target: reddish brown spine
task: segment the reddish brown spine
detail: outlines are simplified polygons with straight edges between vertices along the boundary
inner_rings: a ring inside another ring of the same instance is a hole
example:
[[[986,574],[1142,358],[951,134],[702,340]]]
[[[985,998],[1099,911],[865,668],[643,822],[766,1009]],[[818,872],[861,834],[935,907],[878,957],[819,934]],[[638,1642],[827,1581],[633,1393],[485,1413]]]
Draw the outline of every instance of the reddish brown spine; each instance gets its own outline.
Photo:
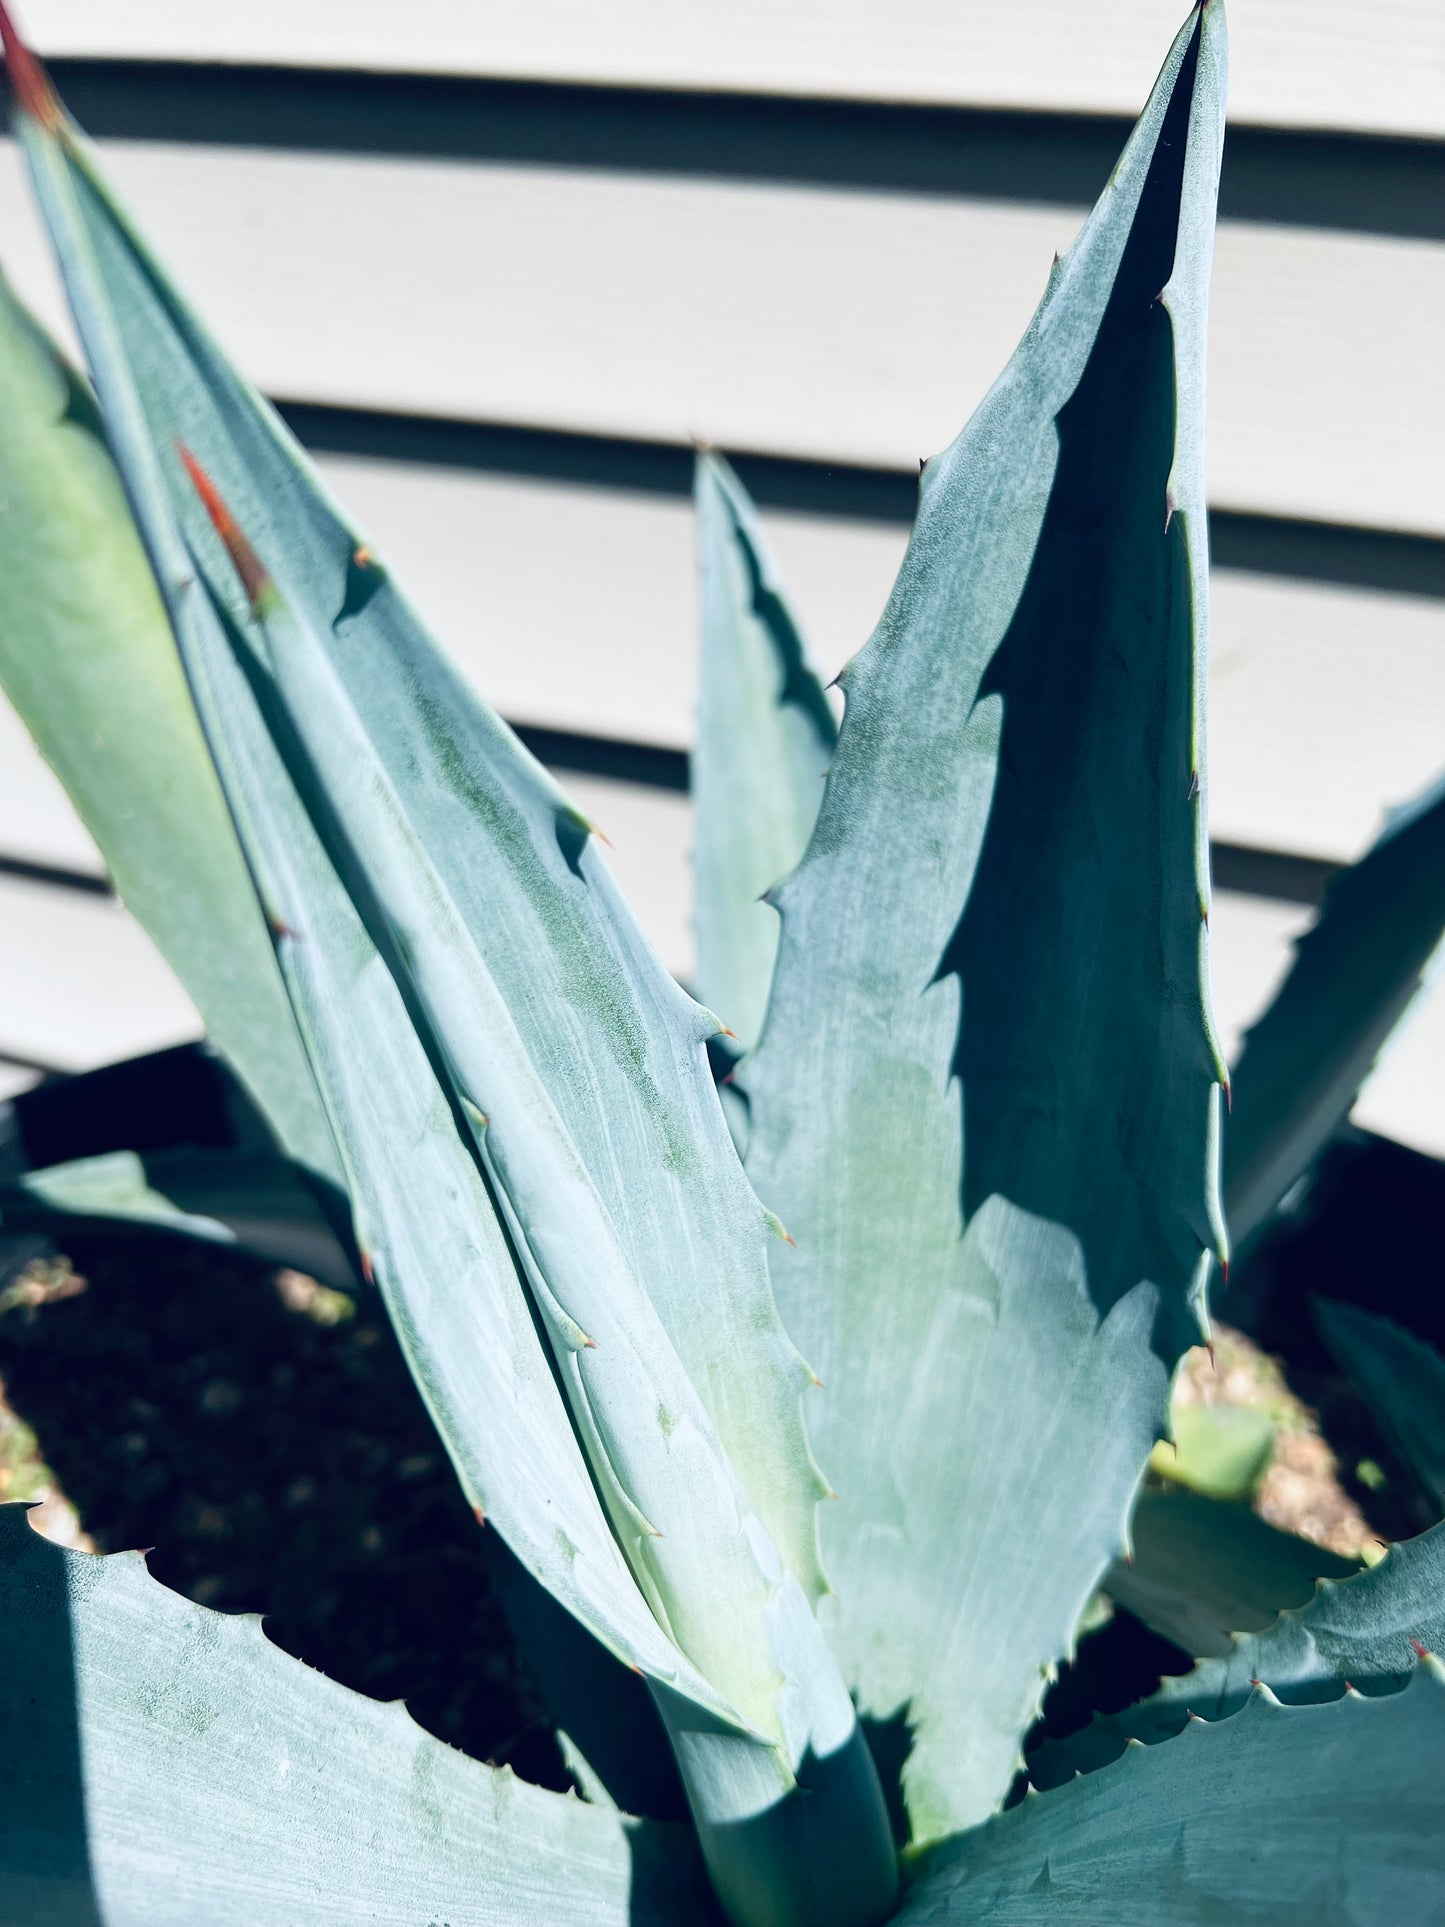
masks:
[[[193,485],[242,582],[253,612],[259,613],[274,594],[274,585],[251,545],[242,532],[209,476],[184,444],[177,443],[178,452]]]

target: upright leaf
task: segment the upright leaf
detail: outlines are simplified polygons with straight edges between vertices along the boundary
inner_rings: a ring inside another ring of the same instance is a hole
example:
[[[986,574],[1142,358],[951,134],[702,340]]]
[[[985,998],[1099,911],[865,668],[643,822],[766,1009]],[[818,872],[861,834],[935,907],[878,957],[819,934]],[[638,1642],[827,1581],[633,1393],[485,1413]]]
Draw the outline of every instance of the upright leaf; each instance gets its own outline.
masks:
[[[825,1511],[826,1622],[864,1713],[912,1727],[904,1787],[917,1840],[982,1820],[1005,1795],[1037,1700],[1123,1530],[1138,1476],[1165,1418],[1169,1366],[1196,1334],[1205,1256],[1220,1240],[1214,1185],[1218,1068],[1206,1002],[1202,699],[1207,570],[1201,440],[1205,310],[1223,110],[1226,31],[1218,0],[1189,19],[1099,205],[1062,262],[1014,359],[956,443],[928,465],[904,568],[873,640],[844,673],[845,717],[817,828],[801,867],[777,893],[783,932],[766,1030],[743,1083],[752,1105],[749,1175],[798,1241],[773,1261],[784,1318],[828,1386],[814,1433],[842,1503]]]
[[[697,990],[705,1002],[722,1016],[746,1051],[761,1031],[778,943],[778,914],[761,900],[800,860],[815,822],[837,734],[833,715],[808,655],[749,499],[728,463],[713,453],[698,455],[695,488],[701,612],[700,677],[696,743],[690,764],[695,826],[694,863]]]
[[[1380,1701],[1350,1695],[1335,1704],[1286,1708],[1261,1686],[1240,1712],[1218,1724],[1197,1720],[1165,1746],[1134,1750],[1107,1770],[1026,1800],[988,1825],[940,1848],[897,1918],[901,1927],[951,1922],[981,1927],[1244,1927],[1436,1927],[1445,1883],[1445,1669],[1427,1657],[1405,1690]]]
[[[1316,1300],[1315,1317],[1335,1359],[1373,1409],[1406,1464],[1440,1511],[1445,1514],[1445,1360],[1435,1348],[1386,1319],[1344,1303]]]
[[[1244,1705],[1258,1680],[1289,1704],[1309,1704],[1340,1699],[1348,1684],[1369,1696],[1397,1693],[1411,1674],[1418,1646],[1445,1649],[1445,1524],[1392,1547],[1378,1565],[1341,1581],[1322,1580],[1304,1606],[1285,1610],[1262,1631],[1237,1635],[1224,1654],[1206,1659],[1185,1675],[1163,1679],[1154,1695],[1116,1715],[1098,1719],[1081,1732],[1045,1746],[1029,1761],[1030,1776],[1038,1786],[1051,1786],[1116,1759],[1131,1740],[1153,1744],[1183,1730],[1192,1714],[1211,1720],[1226,1719]]]
[[[345,523],[270,410],[226,363],[128,225],[37,70],[24,71],[21,131],[123,472],[168,606],[208,738],[276,935],[282,966],[352,1183],[359,1227],[413,1367],[465,1479],[531,1572],[658,1688],[716,1881],[738,1919],[757,1919],[760,1891],[785,1883],[780,1919],[872,1922],[891,1898],[896,1875],[882,1798],[847,1695],[810,1608],[818,1573],[814,1511],[823,1483],[806,1444],[799,1399],[810,1375],[778,1323],[766,1266],[767,1217],[742,1176],[712,1084],[703,1045],[718,1023],[673,985],[622,904],[577,812],[435,650],[368,545]],[[564,1394],[597,1494],[587,1487],[556,1387]],[[832,1857],[798,1850],[821,1829]]]
[[[87,201],[84,168],[41,78],[20,123],[65,246],[62,257],[107,408],[107,424],[183,654],[191,686],[265,912],[311,1069],[324,1100],[356,1216],[357,1242],[383,1293],[404,1352],[474,1507],[491,1518],[528,1569],[612,1650],[736,1729],[741,1718],[660,1629],[624,1563],[600,1505],[519,1282],[514,1257],[396,983],[370,937],[283,764],[247,672],[255,660],[211,596],[167,494],[97,263],[107,243],[146,288],[143,263],[109,222],[97,189]],[[175,351],[157,358],[152,380],[185,400],[188,361]],[[292,490],[306,500],[304,474],[297,468]]]
[[[192,1604],[150,1579],[139,1553],[101,1557],[57,1548],[28,1527],[25,1506],[0,1508],[0,1616],[7,1658],[0,1684],[0,1916],[20,1927],[350,1927],[361,1921],[394,1927],[527,1927],[544,1920],[594,1927],[664,1927],[712,1917],[691,1842],[683,1829],[625,1820],[475,1762],[422,1732],[400,1703],[376,1704],[314,1672],[266,1640],[257,1615],[229,1617]]]
[[[1415,997],[1445,931],[1445,783],[1444,779],[1394,816],[1377,842],[1359,862],[1333,879],[1317,921],[1298,943],[1295,960],[1274,1000],[1247,1034],[1232,1080],[1232,1111],[1224,1135],[1224,1201],[1231,1237],[1241,1243],[1261,1225],[1344,1119],[1385,1043]]]
[[[145,925],[201,1010],[209,1032],[261,1106],[289,1154],[321,1176],[336,1176],[336,1156],[229,816],[197,722],[165,613],[106,444],[90,390],[0,281],[0,682],[74,800],[129,908]]]
[[[17,121],[128,488],[155,561],[155,518],[169,515],[215,576],[232,618],[246,628],[251,614],[176,451],[183,442],[278,583],[298,632],[314,642],[381,765],[404,781],[413,829],[495,982],[521,1043],[595,1187],[630,1266],[641,1277],[768,1529],[806,1590],[819,1591],[815,1507],[823,1486],[807,1446],[799,1402],[811,1376],[784,1334],[773,1306],[767,1268],[768,1222],[737,1164],[706,1065],[703,1038],[718,1027],[676,988],[640,933],[577,812],[431,643],[373,549],[347,522],[273,412],[234,371],[170,284],[113,198],[77,134],[37,75],[39,92]],[[160,576],[173,613],[193,571],[189,553],[173,551]]]

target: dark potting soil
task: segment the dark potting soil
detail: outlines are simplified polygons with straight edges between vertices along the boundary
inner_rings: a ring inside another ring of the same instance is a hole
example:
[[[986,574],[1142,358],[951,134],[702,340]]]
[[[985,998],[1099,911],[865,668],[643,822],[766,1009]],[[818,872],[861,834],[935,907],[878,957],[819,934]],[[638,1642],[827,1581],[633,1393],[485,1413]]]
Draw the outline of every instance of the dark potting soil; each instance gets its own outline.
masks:
[[[340,1682],[379,1700],[404,1699],[423,1728],[479,1759],[508,1763],[524,1778],[561,1789],[570,1785],[540,1693],[518,1654],[491,1579],[487,1530],[478,1525],[441,1448],[377,1300],[361,1299],[351,1317],[329,1325],[284,1303],[271,1267],[228,1252],[160,1237],[71,1237],[65,1248],[85,1290],[0,1316],[0,1370],[11,1406],[37,1435],[42,1453],[100,1551],[150,1547],[149,1568],[158,1580],[198,1602],[229,1612],[260,1611],[273,1642]]]

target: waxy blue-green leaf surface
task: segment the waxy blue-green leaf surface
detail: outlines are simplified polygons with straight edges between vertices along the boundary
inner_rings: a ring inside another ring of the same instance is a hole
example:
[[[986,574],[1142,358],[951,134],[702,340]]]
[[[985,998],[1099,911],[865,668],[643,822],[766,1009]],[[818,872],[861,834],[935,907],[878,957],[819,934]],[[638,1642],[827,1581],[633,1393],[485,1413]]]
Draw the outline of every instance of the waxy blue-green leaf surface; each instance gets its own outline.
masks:
[[[247,609],[176,453],[179,440],[192,451],[281,588],[298,627],[317,644],[381,762],[406,787],[406,809],[599,1196],[628,1262],[641,1277],[751,1496],[788,1564],[808,1590],[818,1590],[815,1508],[821,1485],[805,1439],[799,1402],[810,1380],[774,1314],[767,1275],[768,1226],[733,1153],[706,1065],[702,1034],[715,1028],[673,984],[637,929],[583,824],[565,798],[435,649],[372,550],[325,495],[308,464],[259,397],[233,372],[150,258],[70,129],[54,134],[25,116],[19,121],[123,471],[144,526],[164,500],[243,625]],[[133,393],[128,407],[114,391],[121,370]]]
[[[1220,1238],[1213,1177],[1218,1073],[1206,1001],[1202,687],[1207,585],[1202,447],[1205,309],[1224,109],[1223,9],[1214,0],[1189,20],[1095,213],[1055,271],[1019,351],[957,442],[926,466],[916,526],[899,580],[873,639],[842,676],[847,708],[817,827],[800,869],[777,891],[782,939],[764,1036],[740,1080],[751,1103],[750,1176],[798,1242],[773,1256],[783,1319],[827,1386],[809,1422],[840,1503],[823,1514],[824,1561],[836,1594],[821,1610],[864,1713],[912,1727],[903,1783],[917,1841],[983,1820],[1005,1795],[1049,1668],[1066,1651],[1098,1576],[1122,1541],[1133,1491],[1166,1412],[1169,1366],[1196,1334],[1204,1255]]]
[[[1442,1512],[1445,1508],[1445,1360],[1435,1348],[1390,1321],[1345,1303],[1319,1300],[1314,1308],[1318,1325],[1339,1366],[1367,1400],[1407,1465]]]
[[[1331,1704],[1283,1707],[1265,1687],[1253,1690],[1244,1708],[1216,1724],[1197,1719],[1162,1746],[1133,1749],[1109,1768],[1031,1798],[930,1856],[923,1877],[897,1916],[901,1927],[951,1922],[976,1927],[1437,1927],[1445,1916],[1445,1672],[1433,1658],[1419,1664],[1405,1690],[1373,1701],[1353,1694]]]
[[[1229,1652],[1233,1634],[1262,1630],[1284,1609],[1304,1606],[1320,1578],[1339,1579],[1358,1569],[1358,1563],[1268,1524],[1243,1503],[1223,1501],[1193,1491],[1150,1488],[1142,1493],[1132,1516],[1130,1557],[1113,1560],[1102,1581],[1105,1592],[1155,1631],[1197,1659]]]
[[[1191,1713],[1210,1720],[1225,1719],[1247,1702],[1254,1680],[1261,1680],[1281,1699],[1294,1705],[1330,1701],[1343,1695],[1347,1683],[1369,1696],[1397,1692],[1412,1672],[1417,1642],[1435,1652],[1445,1648],[1445,1529],[1445,1525],[1391,1547],[1379,1564],[1340,1581],[1324,1580],[1300,1608],[1283,1610],[1263,1631],[1239,1634],[1222,1655],[1207,1659],[1184,1676],[1165,1678],[1152,1696],[1114,1716],[1098,1719],[1083,1731],[1043,1747],[1029,1762],[1030,1777],[1048,1787],[1117,1758],[1131,1739],[1153,1744],[1183,1730]]]
[[[730,466],[714,453],[697,457],[695,485],[701,616],[697,736],[691,760],[694,830],[696,986],[701,999],[736,1033],[740,1052],[752,1046],[761,1029],[778,943],[778,915],[761,897],[790,873],[801,857],[815,823],[837,734],[835,721],[750,501]]]
[[[1395,815],[1369,853],[1333,880],[1316,924],[1299,940],[1293,965],[1271,1004],[1247,1034],[1232,1079],[1232,1110],[1223,1136],[1224,1202],[1231,1238],[1241,1243],[1262,1224],[1345,1118],[1384,1045],[1415,998],[1445,931],[1445,786],[1444,779]],[[1398,1047],[1409,1049],[1408,1032]]]
[[[0,1222],[13,1229],[40,1228],[79,1219],[164,1230],[204,1241],[234,1245],[270,1262],[295,1267],[336,1290],[351,1291],[359,1284],[351,1260],[293,1163],[263,1151],[186,1149],[143,1154],[119,1150],[30,1171],[0,1187]]]
[[[239,847],[191,704],[169,625],[86,385],[0,280],[0,683],[65,786],[104,857],[117,890],[149,932],[197,1004],[213,1039],[245,1082],[289,1153],[321,1176],[335,1178],[336,1157]]]
[[[768,1219],[742,1174],[712,1085],[704,1044],[718,1024],[670,981],[624,907],[577,812],[433,647],[367,543],[340,516],[269,409],[231,369],[151,260],[60,113],[42,99],[20,126],[118,458],[168,604],[206,733],[269,915],[304,1039],[345,1160],[359,1228],[411,1364],[468,1488],[533,1574],[611,1647],[656,1682],[717,1882],[730,1893],[728,1860],[812,1756],[854,1784],[824,1887],[837,1921],[875,1919],[896,1878],[885,1810],[847,1695],[810,1607],[819,1586],[814,1505],[824,1486],[807,1446],[799,1401],[811,1377],[778,1323],[767,1272]],[[748,1847],[732,1870],[750,1882]]]
[[[24,1506],[0,1508],[0,1618],[7,1642],[0,1685],[0,1918],[10,1927],[498,1927],[677,1927],[714,1918],[686,1830],[630,1821],[475,1762],[423,1732],[399,1703],[377,1704],[324,1677],[271,1644],[256,1616],[227,1616],[193,1604],[150,1579],[140,1553],[99,1556],[56,1548],[29,1528]]]
[[[368,1254],[407,1359],[473,1505],[492,1518],[527,1568],[617,1654],[729,1717],[727,1701],[700,1679],[657,1625],[624,1563],[595,1494],[488,1194],[392,975],[373,944],[284,767],[258,700],[257,659],[211,593],[184,535],[162,475],[163,454],[151,443],[96,258],[108,243],[147,289],[142,269],[67,145],[24,118],[47,212],[63,238],[68,284],[106,408],[108,429],[180,643],[190,685],[258,891],[276,934],[276,954],[340,1153],[361,1249]],[[185,359],[172,353],[171,389],[183,397]]]

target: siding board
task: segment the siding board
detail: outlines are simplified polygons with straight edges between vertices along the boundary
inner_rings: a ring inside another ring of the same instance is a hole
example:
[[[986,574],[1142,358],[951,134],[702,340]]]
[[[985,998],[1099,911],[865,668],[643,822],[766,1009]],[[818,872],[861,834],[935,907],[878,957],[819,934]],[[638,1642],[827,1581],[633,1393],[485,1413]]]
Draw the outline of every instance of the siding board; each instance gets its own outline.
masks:
[[[693,739],[696,619],[691,507],[685,500],[329,455],[321,465],[467,673],[503,713],[520,722],[677,748]],[[1369,845],[1386,807],[1421,789],[1445,764],[1445,602],[1229,569],[1214,572],[1210,751],[1212,832],[1218,840],[1347,862]],[[821,669],[830,677],[866,641],[886,600],[907,541],[902,527],[774,510],[763,517]]]
[[[73,892],[0,874],[0,1056],[62,1070],[80,1070],[198,1036],[202,1027],[194,1007],[142,929],[115,899]]]
[[[730,448],[907,470],[951,439],[1001,369],[1041,294],[1051,257],[1077,230],[1078,210],[972,200],[482,164],[121,142],[105,149],[123,191],[242,364],[268,391],[299,400],[684,443],[699,436]],[[1223,223],[1216,256],[1209,449],[1211,501],[1227,510],[1436,535],[1445,534],[1445,360],[1437,351],[1445,300],[1445,244],[1254,223]],[[12,275],[52,319],[59,306],[12,149],[0,165],[0,226]]]
[[[31,1074],[13,1063],[77,1070],[191,1038],[200,1030],[194,1010],[143,933],[117,902],[0,877],[0,1083],[24,1084]],[[608,858],[668,966],[685,977],[691,963],[687,863],[691,813],[685,798],[587,779],[569,783],[580,804],[601,821],[617,847]],[[1268,1000],[1290,961],[1290,945],[1311,919],[1308,909],[1219,891],[1211,915],[1215,1011],[1229,1051]],[[1435,996],[1424,1005],[1360,1098],[1359,1122],[1421,1149],[1445,1155],[1445,1122],[1438,1096],[1445,1076],[1445,998]]]
[[[529,81],[365,74],[357,72],[82,60],[55,64],[51,71],[72,112],[93,138],[234,145],[794,183],[845,189],[883,190],[1088,208],[1103,190],[1131,128],[1133,117],[646,90]],[[1445,239],[1445,145],[1378,135],[1235,126],[1226,139],[1218,211],[1225,218]]]
[[[695,613],[690,509],[679,487],[694,438],[753,453],[774,484],[764,518],[827,672],[865,641],[901,559],[915,463],[951,438],[1002,366],[1151,82],[1183,0],[1116,0],[1086,23],[1067,0],[690,0],[489,0],[256,0],[239,9],[174,0],[25,0],[26,22],[43,51],[71,60],[122,190],[245,367],[323,438],[322,465],[476,682],[556,760],[586,763],[563,780],[616,846],[608,857],[669,967],[688,974],[690,805],[674,784],[692,731]],[[1217,1014],[1230,1047],[1270,996],[1310,910],[1260,894],[1362,851],[1385,809],[1436,774],[1445,706],[1445,360],[1437,353],[1445,307],[1445,9],[1429,0],[1253,0],[1232,23],[1234,73],[1212,325],[1210,491],[1218,529],[1210,728],[1211,834],[1234,848],[1212,918]],[[77,1069],[196,1035],[197,1014],[123,907],[100,893],[99,855],[9,708],[0,701],[0,1097],[47,1065]],[[1357,1121],[1445,1154],[1445,997],[1432,997],[1366,1090]],[[7,270],[53,324],[61,308],[10,143],[0,145],[0,224]],[[468,437],[489,459],[387,459],[377,449]]]
[[[247,6],[201,6],[182,0],[27,0],[24,14],[36,44],[48,54],[257,63],[523,78],[683,89],[1130,114],[1138,111],[1184,9],[1181,0],[1117,0],[1087,16],[1067,0],[793,0],[617,0],[603,9],[592,0],[409,0],[248,0]],[[1445,136],[1445,20],[1434,0],[1306,0],[1253,0],[1231,19],[1232,116],[1243,123]]]
[[[322,456],[322,473],[359,519],[466,674],[506,716],[526,726],[683,751],[693,734],[696,616],[691,506],[685,498],[351,457]],[[1424,787],[1445,763],[1445,602],[1219,567],[1214,571],[1209,754],[1212,833],[1218,842],[1346,862],[1368,846],[1386,808]],[[824,675],[832,675],[866,640],[886,600],[907,539],[901,526],[771,510],[763,518]],[[59,786],[42,765],[12,712],[0,705],[0,855],[72,870],[98,869],[94,852]]]

